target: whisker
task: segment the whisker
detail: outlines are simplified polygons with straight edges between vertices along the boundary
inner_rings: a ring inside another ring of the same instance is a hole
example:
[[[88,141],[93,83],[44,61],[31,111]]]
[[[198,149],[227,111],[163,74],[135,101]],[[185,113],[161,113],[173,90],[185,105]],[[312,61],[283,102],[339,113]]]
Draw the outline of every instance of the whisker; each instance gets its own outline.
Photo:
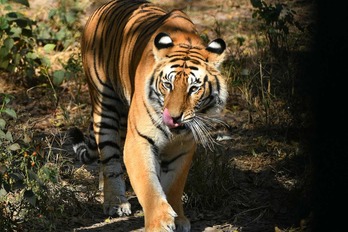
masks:
[[[195,116],[199,118],[203,121],[208,124],[217,124],[225,127],[229,127],[229,126],[226,122],[221,119],[213,117],[207,117],[206,115],[202,114],[198,114]]]
[[[200,117],[195,117],[187,124],[190,129],[191,130],[195,140],[198,142],[196,143],[201,143],[203,147],[213,150],[215,146],[215,145],[219,143],[213,139],[211,135],[211,131],[214,129],[213,124],[211,124],[209,120],[205,120]]]

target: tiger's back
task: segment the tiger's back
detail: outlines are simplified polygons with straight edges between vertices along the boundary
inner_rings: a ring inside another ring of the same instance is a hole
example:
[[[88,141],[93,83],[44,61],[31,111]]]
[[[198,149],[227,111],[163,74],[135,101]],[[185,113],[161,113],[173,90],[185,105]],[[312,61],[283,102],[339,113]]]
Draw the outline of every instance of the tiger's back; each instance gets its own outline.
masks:
[[[75,151],[82,162],[89,163],[99,158],[104,181],[104,212],[107,214],[130,215],[131,207],[127,200],[122,163],[123,159],[132,186],[144,211],[146,231],[186,231],[190,231],[190,223],[184,214],[181,199],[192,159],[198,142],[208,147],[212,144],[212,138],[208,135],[215,117],[224,107],[227,97],[226,84],[218,69],[219,64],[223,61],[226,46],[223,40],[219,39],[214,40],[207,45],[202,41],[189,17],[181,11],[175,10],[168,12],[148,2],[140,0],[121,0],[110,2],[102,6],[93,13],[87,22],[82,37],[81,48],[83,65],[87,80],[92,106],[91,124],[87,143],[84,142],[82,133],[77,129],[71,131]]]
[[[85,72],[89,81],[96,85],[99,81],[104,84],[108,83],[120,94],[120,98],[124,98],[130,105],[131,97],[134,91],[134,79],[137,68],[142,65],[147,65],[148,70],[151,71],[154,64],[154,60],[146,60],[146,64],[142,64],[143,60],[141,59],[146,49],[151,51],[152,42],[156,31],[166,27],[170,30],[175,30],[181,27],[189,33],[196,34],[195,29],[193,24],[187,16],[180,11],[173,11],[169,13],[149,2],[140,0],[132,1],[122,0],[124,1],[112,1],[96,10],[87,22],[81,44],[82,56]],[[100,91],[103,87],[97,85],[97,86]],[[116,31],[117,33],[111,34]]]

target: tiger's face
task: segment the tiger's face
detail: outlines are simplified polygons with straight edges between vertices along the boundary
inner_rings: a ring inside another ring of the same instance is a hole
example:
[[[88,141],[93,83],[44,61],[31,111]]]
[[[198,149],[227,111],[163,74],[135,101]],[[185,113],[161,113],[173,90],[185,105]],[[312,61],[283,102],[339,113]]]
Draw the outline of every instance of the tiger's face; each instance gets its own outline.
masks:
[[[217,114],[223,108],[227,97],[226,84],[217,67],[223,58],[223,53],[226,47],[225,43],[220,39],[213,41],[206,47],[202,46],[200,40],[198,42],[185,38],[177,38],[176,35],[169,35],[161,32],[155,39],[155,49],[154,53],[157,63],[155,70],[150,82],[153,92],[150,91],[149,98],[153,100],[160,117],[165,125],[174,133],[179,133],[180,131],[191,130],[195,138],[201,142],[208,143],[211,138],[206,138],[213,120],[213,116]]]

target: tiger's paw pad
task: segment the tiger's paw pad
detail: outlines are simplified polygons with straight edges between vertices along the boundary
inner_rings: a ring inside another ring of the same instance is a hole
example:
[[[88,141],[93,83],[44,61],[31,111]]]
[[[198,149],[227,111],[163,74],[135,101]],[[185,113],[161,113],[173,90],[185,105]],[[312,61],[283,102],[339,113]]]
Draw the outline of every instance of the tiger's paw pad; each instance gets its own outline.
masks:
[[[111,216],[115,215],[116,214],[121,217],[122,216],[127,216],[131,214],[131,204],[127,202],[125,202],[120,204],[115,206],[116,205],[108,205],[104,204],[104,214]]]

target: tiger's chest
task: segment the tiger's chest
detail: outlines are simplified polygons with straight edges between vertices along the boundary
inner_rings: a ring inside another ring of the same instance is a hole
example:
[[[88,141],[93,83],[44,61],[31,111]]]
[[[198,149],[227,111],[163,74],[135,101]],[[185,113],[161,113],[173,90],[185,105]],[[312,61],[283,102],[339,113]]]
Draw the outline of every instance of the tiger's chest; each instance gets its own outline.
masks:
[[[196,148],[196,144],[191,133],[185,133],[182,135],[176,136],[171,140],[166,143],[161,149],[157,157],[157,160],[159,164],[157,172],[160,176],[165,176],[169,179],[174,170],[181,166],[183,166],[185,161],[188,157],[186,156],[191,156],[194,152]]]
[[[185,154],[194,147],[196,146],[192,133],[188,131],[178,135],[173,135],[173,137],[167,140],[164,144],[160,145],[159,153],[158,157],[161,162],[163,164],[172,162],[179,158]]]

